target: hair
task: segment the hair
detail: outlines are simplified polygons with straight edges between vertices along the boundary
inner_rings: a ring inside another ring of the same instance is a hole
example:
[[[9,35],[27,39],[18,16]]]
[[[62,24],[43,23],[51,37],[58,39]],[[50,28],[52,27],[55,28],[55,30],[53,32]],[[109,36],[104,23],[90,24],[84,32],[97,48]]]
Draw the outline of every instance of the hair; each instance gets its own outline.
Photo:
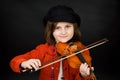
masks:
[[[56,43],[55,38],[53,36],[53,32],[58,22],[52,22],[48,21],[45,28],[45,39],[48,44],[52,45]],[[77,23],[72,23],[74,27],[74,33],[73,38],[69,41],[80,41],[81,33]]]

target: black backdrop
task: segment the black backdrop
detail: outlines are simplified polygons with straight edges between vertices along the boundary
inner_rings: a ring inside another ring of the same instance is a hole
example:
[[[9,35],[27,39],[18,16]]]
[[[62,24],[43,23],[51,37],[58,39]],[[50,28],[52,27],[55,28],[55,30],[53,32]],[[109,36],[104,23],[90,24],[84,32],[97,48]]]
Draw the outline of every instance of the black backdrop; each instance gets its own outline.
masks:
[[[119,56],[119,38],[120,34],[118,30],[119,26],[120,26],[119,21],[120,23],[119,9],[120,5],[119,1],[115,0],[42,0],[2,0],[2,12],[1,16],[2,20],[1,19],[0,35],[1,39],[0,40],[0,56],[1,54],[0,61],[0,67],[1,79],[0,80],[37,80],[38,76],[38,72],[37,72],[30,74],[19,74],[15,73],[11,70],[9,66],[9,62],[13,57],[17,55],[22,54],[34,48],[39,44],[44,43],[44,28],[42,23],[42,19],[45,14],[48,10],[51,7],[58,4],[62,4],[67,5],[73,8],[81,17],[82,21],[80,29],[82,33],[81,41],[86,45],[87,45],[95,41],[99,40],[103,38],[108,38],[109,42],[90,50],[91,51],[91,55],[93,58],[93,65],[95,68],[95,72],[98,78],[98,80],[117,80],[118,76],[119,64],[118,54]]]

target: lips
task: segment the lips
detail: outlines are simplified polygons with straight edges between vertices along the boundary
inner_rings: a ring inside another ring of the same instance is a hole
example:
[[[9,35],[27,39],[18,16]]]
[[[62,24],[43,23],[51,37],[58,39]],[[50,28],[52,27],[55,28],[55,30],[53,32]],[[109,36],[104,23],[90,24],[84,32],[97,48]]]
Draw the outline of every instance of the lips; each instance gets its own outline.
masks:
[[[60,38],[67,38],[67,36],[60,36]]]

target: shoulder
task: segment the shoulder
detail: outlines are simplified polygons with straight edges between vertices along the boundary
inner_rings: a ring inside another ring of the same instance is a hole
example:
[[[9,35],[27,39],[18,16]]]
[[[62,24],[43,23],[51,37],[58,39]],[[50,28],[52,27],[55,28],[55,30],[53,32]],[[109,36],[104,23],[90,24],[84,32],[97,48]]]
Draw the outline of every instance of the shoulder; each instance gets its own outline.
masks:
[[[46,52],[51,55],[52,53],[53,55],[52,49],[53,51],[54,45],[50,45],[47,43],[43,43],[45,44],[41,44],[36,47],[36,50],[41,52],[44,53]]]
[[[48,43],[42,43],[44,44],[40,44],[35,48],[38,49],[43,48],[44,49],[49,47]]]

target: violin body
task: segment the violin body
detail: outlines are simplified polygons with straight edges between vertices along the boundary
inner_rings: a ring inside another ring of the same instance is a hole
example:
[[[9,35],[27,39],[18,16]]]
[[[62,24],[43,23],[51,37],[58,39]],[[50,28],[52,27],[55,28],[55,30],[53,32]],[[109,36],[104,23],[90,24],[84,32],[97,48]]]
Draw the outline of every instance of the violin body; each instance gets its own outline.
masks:
[[[73,42],[66,44],[68,43],[62,43],[60,42],[56,44],[57,51],[60,55],[65,56],[67,56],[75,53],[80,51],[81,50],[86,49],[86,48],[82,43],[78,42]],[[85,63],[83,62],[79,59],[79,55],[75,55],[73,56],[72,56],[68,58],[67,58],[69,65],[73,68],[79,68],[81,63]],[[87,63],[91,65],[91,57],[89,55],[89,51],[87,50],[85,51],[81,53],[80,53],[84,58]]]

